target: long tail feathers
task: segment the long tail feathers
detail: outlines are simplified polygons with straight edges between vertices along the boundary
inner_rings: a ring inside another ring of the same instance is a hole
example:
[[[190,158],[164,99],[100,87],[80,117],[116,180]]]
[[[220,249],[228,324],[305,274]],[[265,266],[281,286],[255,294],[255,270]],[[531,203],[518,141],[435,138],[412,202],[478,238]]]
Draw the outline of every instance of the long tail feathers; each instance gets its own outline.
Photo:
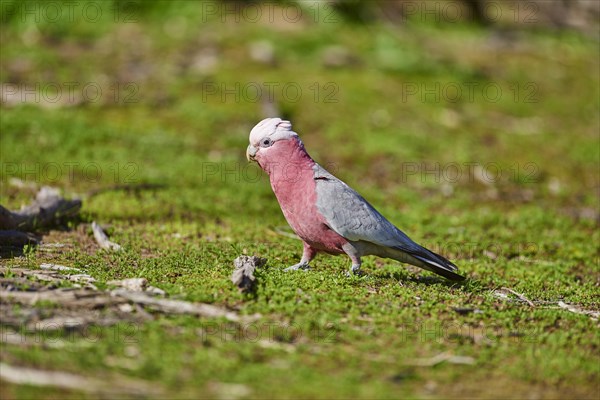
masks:
[[[412,256],[423,262],[425,264],[423,268],[442,276],[450,280],[457,281],[462,281],[466,278],[454,272],[457,271],[456,266],[452,263],[444,258],[434,253],[437,257],[435,258],[441,259],[444,263],[437,262],[419,255],[412,254]]]
[[[442,256],[422,247],[417,251],[406,251],[406,249],[401,250],[416,260],[418,262],[413,263],[409,261],[408,262],[426,270],[433,272],[446,278],[453,281],[462,281],[466,278],[456,273],[458,270],[457,266]],[[400,261],[407,262],[406,260],[400,259]]]

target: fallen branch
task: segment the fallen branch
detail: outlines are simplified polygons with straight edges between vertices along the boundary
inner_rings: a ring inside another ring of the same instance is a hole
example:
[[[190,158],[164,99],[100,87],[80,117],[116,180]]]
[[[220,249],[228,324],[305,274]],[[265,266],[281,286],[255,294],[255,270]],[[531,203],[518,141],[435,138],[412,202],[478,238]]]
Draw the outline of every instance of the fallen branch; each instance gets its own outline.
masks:
[[[155,396],[163,392],[163,389],[153,384],[149,384],[140,380],[133,380],[130,378],[117,378],[111,377],[109,386],[106,379],[92,378],[66,372],[41,370],[24,367],[18,367],[3,363],[0,363],[0,378],[4,381],[16,384],[49,387],[55,387],[70,390],[74,390],[89,393],[100,393],[113,396],[118,396],[123,394],[149,396]]]
[[[558,306],[570,312],[589,316],[590,318],[594,320],[598,320],[600,317],[600,313],[599,311],[587,310],[581,308],[575,305],[569,304],[567,304],[559,300],[558,305]]]
[[[56,304],[66,309],[85,310],[98,309],[125,303],[124,299],[115,298],[105,295],[101,292],[97,292],[92,290],[78,289],[73,290],[69,289],[63,289],[36,291],[4,290],[0,288],[0,303],[5,304],[20,304],[28,306],[34,306],[41,302],[46,302]]]
[[[418,359],[410,360],[406,363],[407,365],[427,367],[432,367],[442,363],[447,362],[453,364],[473,365],[475,361],[472,357],[466,356],[455,356],[448,352],[445,352],[429,358],[422,358]]]
[[[112,296],[126,299],[136,304],[146,306],[156,311],[171,314],[186,314],[212,318],[224,318],[230,321],[239,322],[247,318],[242,318],[237,314],[220,307],[208,304],[200,303],[193,303],[184,301],[159,298],[153,297],[142,292],[133,292],[122,289],[116,289],[111,292]],[[259,315],[248,317],[253,320]]]
[[[47,263],[41,263],[40,268],[44,270],[63,271],[67,271],[81,272],[81,270],[77,268],[67,267],[62,265]]]
[[[80,270],[59,265],[42,263],[40,266],[41,270],[33,270],[17,268],[9,269],[4,267],[0,267],[0,275],[4,276],[8,271],[15,276],[24,277],[29,276],[41,281],[52,282],[61,282],[65,280],[89,285],[90,288],[95,289],[95,288],[92,284],[96,280],[88,274],[81,273],[68,275],[61,274],[60,271],[69,272],[69,271],[80,272]]]
[[[57,287],[62,281],[86,278],[82,280],[94,279],[84,274],[60,275],[68,267],[50,264],[46,264],[44,270],[32,270],[0,267],[0,319],[3,325],[19,329],[25,326],[32,331],[43,330],[81,330],[90,325],[101,326],[111,326],[121,321],[138,322],[153,318],[148,311],[166,314],[184,314],[207,318],[223,318],[230,321],[241,323],[253,322],[261,315],[241,316],[237,313],[215,305],[162,298],[164,291],[144,284],[145,279],[141,278],[112,282],[140,291],[136,292],[122,288],[109,291],[102,291],[88,283],[86,289]],[[45,307],[52,303],[57,307]],[[140,283],[136,287],[133,283]]]
[[[37,229],[55,226],[59,220],[69,217],[75,216],[79,211],[81,207],[81,201],[77,199],[73,200],[66,200],[59,195],[58,189],[45,186],[41,188],[37,194],[34,202],[18,211],[12,212],[1,206],[0,207],[0,230],[13,230],[25,232],[35,231]]]
[[[92,227],[94,237],[99,246],[104,249],[117,251],[121,249],[120,245],[109,240],[107,236],[101,227],[93,220]]]
[[[33,234],[19,231],[17,230],[0,230],[0,245],[3,247],[14,247],[21,248],[28,244],[38,244],[39,241]],[[0,205],[0,214],[8,211]],[[2,217],[0,215],[0,224],[2,223],[1,221]]]
[[[250,257],[248,256],[240,256],[234,260],[235,269],[233,272],[231,279],[234,284],[239,287],[240,291],[245,292],[251,291],[255,283],[254,270],[266,264],[266,259],[255,256]]]

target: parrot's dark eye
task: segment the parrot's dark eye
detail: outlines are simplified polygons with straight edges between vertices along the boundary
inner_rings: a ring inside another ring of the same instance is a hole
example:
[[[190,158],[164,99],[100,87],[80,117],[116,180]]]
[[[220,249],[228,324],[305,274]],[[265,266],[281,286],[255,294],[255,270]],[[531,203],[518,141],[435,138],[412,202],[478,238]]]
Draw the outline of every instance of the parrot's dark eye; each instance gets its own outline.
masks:
[[[272,140],[270,138],[266,137],[261,140],[260,145],[262,147],[268,147],[272,145]]]

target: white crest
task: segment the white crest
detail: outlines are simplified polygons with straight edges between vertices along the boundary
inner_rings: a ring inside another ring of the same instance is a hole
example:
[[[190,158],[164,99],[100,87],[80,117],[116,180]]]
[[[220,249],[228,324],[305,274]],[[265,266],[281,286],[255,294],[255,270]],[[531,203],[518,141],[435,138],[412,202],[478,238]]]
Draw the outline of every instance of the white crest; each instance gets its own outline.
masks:
[[[268,136],[273,141],[284,139],[288,139],[292,137],[298,137],[298,134],[292,131],[292,125],[290,121],[283,120],[280,118],[266,118],[261,121],[251,130],[249,138],[250,144],[257,146],[260,140]]]

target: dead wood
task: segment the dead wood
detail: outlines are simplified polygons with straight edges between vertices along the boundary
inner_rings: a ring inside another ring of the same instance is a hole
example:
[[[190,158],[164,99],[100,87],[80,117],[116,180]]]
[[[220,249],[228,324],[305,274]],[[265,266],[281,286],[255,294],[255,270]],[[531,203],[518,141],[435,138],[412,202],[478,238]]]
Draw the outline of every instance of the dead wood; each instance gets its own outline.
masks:
[[[117,376],[113,376],[110,380],[110,384],[107,384],[107,379],[87,377],[66,372],[58,371],[50,371],[20,366],[14,366],[4,363],[0,363],[0,378],[4,381],[16,384],[49,387],[53,387],[90,393],[96,393],[103,394],[109,397],[119,397],[125,394],[143,397],[160,395],[163,391],[162,387],[139,380]]]
[[[13,230],[24,232],[31,232],[41,228],[47,228],[55,226],[62,220],[66,218],[75,216],[79,211],[81,207],[81,202],[79,199],[67,200],[61,197],[57,189],[45,186],[37,193],[36,198],[31,204],[18,211],[10,211],[0,205],[0,230],[8,231]]]
[[[530,307],[535,307],[535,304],[527,298],[522,294],[517,292],[512,289],[504,287],[501,288],[501,289],[509,292],[516,296],[523,302],[527,303]]]
[[[234,260],[235,269],[233,272],[231,279],[234,284],[243,292],[247,292],[252,290],[255,283],[254,270],[261,267],[266,264],[267,259],[262,258],[255,256],[250,257],[248,256],[240,256]]]
[[[209,304],[199,303],[194,303],[178,300],[159,298],[154,297],[145,293],[133,292],[122,289],[116,289],[111,292],[112,296],[124,298],[136,304],[142,305],[159,312],[170,314],[185,314],[194,315],[202,317],[215,318],[224,318],[230,321],[237,322],[243,321],[245,318],[241,317],[236,313],[220,307]],[[258,317],[252,316],[251,319]]]
[[[34,306],[42,301],[59,305],[64,309],[87,310],[98,309],[125,303],[125,299],[111,297],[101,292],[97,291],[82,289],[62,289],[39,291],[30,291],[8,290],[0,289],[0,304],[20,304],[28,306]]]
[[[94,221],[92,223],[92,228],[95,240],[99,244],[101,248],[108,250],[113,250],[117,251],[121,249],[120,245],[109,240],[107,236],[101,227]]]
[[[456,356],[449,352],[444,352],[429,358],[421,358],[412,360],[408,360],[405,364],[408,365],[424,367],[433,367],[439,364],[446,362],[452,364],[461,364],[470,365],[475,364],[475,360],[471,357],[467,356]]]
[[[5,247],[12,247],[21,248],[26,245],[31,244],[38,244],[39,240],[33,234],[16,230],[0,230],[0,246]],[[9,212],[0,205],[0,213]],[[0,226],[2,226],[2,222],[0,220]]]
[[[95,279],[76,269],[54,264],[43,264],[40,270],[0,267],[0,321],[2,325],[21,329],[25,327],[31,331],[44,330],[81,330],[88,326],[110,326],[122,321],[138,322],[153,318],[146,310],[157,313],[170,314],[185,314],[208,318],[222,318],[235,322],[245,322],[257,319],[259,315],[247,316],[240,316],[235,312],[215,305],[177,300],[166,299],[162,290],[149,286],[144,278],[133,278],[111,283],[126,287],[108,291],[98,290],[91,282]],[[69,288],[61,287],[65,281],[74,281],[85,284],[85,288]],[[68,272],[79,272],[68,276]]]
[[[590,310],[583,309],[583,308],[577,305],[564,303],[563,301],[558,301],[558,303],[557,303],[560,308],[564,309],[573,313],[585,315],[589,316],[592,320],[598,320],[600,317],[600,311]]]

